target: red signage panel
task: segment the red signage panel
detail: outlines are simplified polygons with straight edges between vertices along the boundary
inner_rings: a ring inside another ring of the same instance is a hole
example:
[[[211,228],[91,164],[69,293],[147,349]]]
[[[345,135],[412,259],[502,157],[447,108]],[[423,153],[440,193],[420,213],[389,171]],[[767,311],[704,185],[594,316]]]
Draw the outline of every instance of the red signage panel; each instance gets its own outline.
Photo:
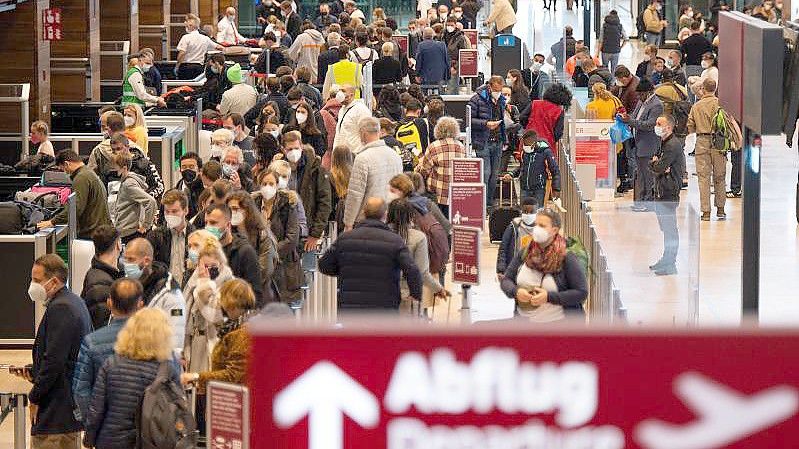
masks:
[[[208,447],[212,448],[235,449],[249,449],[249,435],[250,405],[248,387],[215,381],[208,383],[206,408],[207,420],[207,433]]]
[[[471,47],[476,48],[478,43],[479,36],[478,31],[477,29],[464,29],[463,31],[464,35],[468,38],[471,44]]]
[[[577,164],[591,164],[596,166],[596,179],[605,179],[609,177],[609,164],[610,144],[608,140],[587,140],[576,139],[575,144],[575,160]]]
[[[461,49],[459,52],[459,75],[462,77],[478,77],[478,49]]]
[[[456,158],[451,160],[452,168],[452,183],[468,183],[477,184],[483,182],[483,160],[480,158]]]
[[[475,228],[455,226],[452,231],[453,278],[454,283],[473,285],[479,285],[480,281],[480,257],[481,241],[480,237],[481,231]]]
[[[791,448],[799,445],[799,361],[797,332],[748,332],[739,330],[704,332],[657,331],[603,331],[558,327],[536,332],[526,322],[455,329],[407,327],[370,320],[369,326],[346,325],[341,329],[277,328],[274,323],[252,324],[253,349],[250,367],[253,427],[252,440],[259,448],[290,449],[405,449],[428,448],[467,449],[577,448],[596,449],[722,449]]]
[[[407,54],[409,46],[409,39],[408,35],[393,35],[392,38],[393,41],[398,44],[398,45],[405,54]]]
[[[63,40],[63,35],[62,12],[61,8],[49,8],[42,11],[43,17],[43,40],[53,41]]]
[[[450,184],[450,220],[453,225],[466,226],[482,229],[485,221],[485,184]]]

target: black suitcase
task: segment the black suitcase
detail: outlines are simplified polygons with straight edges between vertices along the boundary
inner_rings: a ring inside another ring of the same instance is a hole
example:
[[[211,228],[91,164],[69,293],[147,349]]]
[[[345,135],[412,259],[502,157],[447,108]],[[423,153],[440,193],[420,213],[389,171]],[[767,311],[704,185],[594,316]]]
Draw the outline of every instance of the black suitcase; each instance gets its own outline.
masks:
[[[515,186],[513,180],[506,182],[500,179],[498,182],[499,196],[499,202],[497,207],[491,211],[489,218],[489,224],[490,242],[500,242],[506,229],[513,219],[521,215],[518,204],[518,197],[515,193]],[[505,193],[508,192],[508,202],[505,201]]]

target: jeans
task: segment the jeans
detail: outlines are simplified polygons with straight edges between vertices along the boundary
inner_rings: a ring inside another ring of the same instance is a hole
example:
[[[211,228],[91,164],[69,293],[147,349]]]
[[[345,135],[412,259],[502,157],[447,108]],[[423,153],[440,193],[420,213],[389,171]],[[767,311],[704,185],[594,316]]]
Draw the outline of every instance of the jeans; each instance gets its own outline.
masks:
[[[633,139],[628,139],[623,143],[625,156],[627,161],[627,178],[630,182],[634,182],[637,169],[637,163],[636,150]]]
[[[536,208],[542,208],[546,205],[544,203],[545,199],[546,189],[544,186],[544,188],[540,188],[529,190],[521,189],[521,198],[522,202],[525,198],[531,197],[535,199],[537,206]]]
[[[497,178],[500,167],[502,152],[502,144],[498,141],[487,141],[481,149],[476,149],[476,155],[483,159],[484,183],[486,186],[486,206],[493,206],[495,189],[497,185]]]
[[[659,227],[663,234],[664,244],[664,252],[659,262],[666,266],[676,264],[676,261],[679,249],[679,234],[676,216],[677,202],[654,202],[655,211],[657,216]]]
[[[661,33],[654,33],[646,31],[645,33],[646,41],[647,44],[651,44],[660,47],[661,43]]]
[[[634,188],[634,201],[639,202],[648,202],[653,200],[654,175],[649,167],[649,162],[652,157],[638,157],[636,163],[637,167]]]
[[[615,69],[618,65],[620,53],[605,53],[601,53],[603,65],[607,67],[611,74],[613,74]]]

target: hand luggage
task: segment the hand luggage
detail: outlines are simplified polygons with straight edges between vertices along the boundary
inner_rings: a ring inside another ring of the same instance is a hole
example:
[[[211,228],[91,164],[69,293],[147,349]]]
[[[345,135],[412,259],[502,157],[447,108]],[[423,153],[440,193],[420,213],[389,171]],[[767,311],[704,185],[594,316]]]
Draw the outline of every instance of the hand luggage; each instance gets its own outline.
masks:
[[[497,207],[491,211],[489,218],[489,224],[490,242],[496,242],[501,241],[503,236],[504,232],[513,219],[519,217],[521,213],[518,206],[518,196],[514,194],[515,186],[513,180],[506,182],[501,179],[498,181],[499,193],[499,202]],[[504,193],[509,192],[509,199],[506,206]],[[503,184],[508,184],[507,188],[503,187]]]
[[[49,170],[43,172],[40,183],[41,186],[50,187],[57,187],[70,186],[72,185],[72,181],[70,177],[67,173],[60,171],[55,171]]]
[[[63,186],[43,186],[38,184],[31,187],[31,192],[36,194],[37,196],[49,193],[54,193],[62,206],[67,203],[69,195],[71,194],[71,187]]]

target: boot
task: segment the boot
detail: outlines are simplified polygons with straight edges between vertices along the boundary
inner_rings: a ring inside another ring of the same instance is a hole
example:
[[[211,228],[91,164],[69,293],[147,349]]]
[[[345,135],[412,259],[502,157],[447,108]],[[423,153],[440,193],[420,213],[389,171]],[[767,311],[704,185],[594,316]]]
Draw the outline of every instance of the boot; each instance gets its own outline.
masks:
[[[720,220],[726,220],[726,214],[724,208],[717,208],[717,219]]]
[[[701,217],[701,221],[710,221],[711,218],[710,213],[711,212],[703,212]]]

